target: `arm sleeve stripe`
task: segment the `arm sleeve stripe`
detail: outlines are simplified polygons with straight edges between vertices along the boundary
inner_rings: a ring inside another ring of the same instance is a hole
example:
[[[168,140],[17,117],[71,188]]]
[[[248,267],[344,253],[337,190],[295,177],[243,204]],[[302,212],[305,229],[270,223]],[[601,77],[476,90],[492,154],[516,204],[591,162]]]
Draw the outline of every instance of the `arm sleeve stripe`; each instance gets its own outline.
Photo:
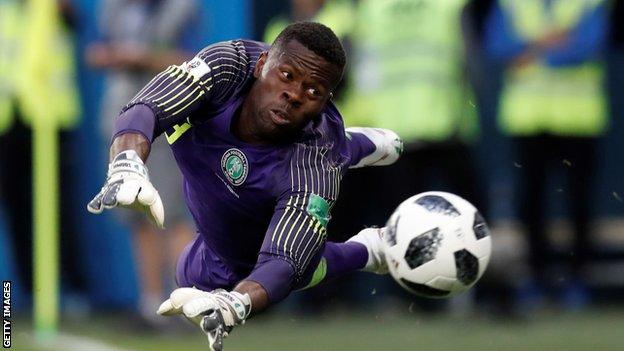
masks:
[[[301,163],[303,171],[303,189],[304,193],[308,193],[308,186],[306,170],[305,163],[305,149],[302,150],[303,156],[301,159]]]
[[[293,251],[293,256],[296,253],[298,253],[304,241],[305,240],[300,240],[294,252]],[[312,221],[308,223],[308,228],[307,226],[306,231],[311,231],[309,230],[313,229],[313,221]],[[305,250],[304,251],[305,253]]]
[[[172,117],[183,111],[206,93],[203,91],[201,91],[195,98],[185,105],[171,114],[169,117]]]
[[[333,181],[335,173],[333,167],[330,166],[332,165],[328,165],[328,172],[327,172],[329,177],[328,181],[329,193],[329,198],[335,199],[335,190],[334,181]]]
[[[264,47],[253,43],[248,44],[243,41],[230,41],[211,45],[198,53],[192,60],[179,65],[171,65],[158,74],[143,87],[124,108],[122,112],[137,104],[144,104],[151,108],[156,116],[158,129],[158,134],[167,131],[188,118],[197,119],[212,118],[211,114],[193,114],[200,108],[204,106],[211,111],[220,104],[244,89],[244,84],[252,79],[251,72],[253,59],[257,57],[258,47]]]
[[[301,223],[297,231],[297,235],[293,237],[293,239],[291,242],[289,250],[290,250],[292,256],[296,258],[297,250],[295,249],[295,245],[298,241],[294,239],[298,236],[299,233],[303,233],[305,237],[305,233],[309,232],[310,225],[314,222],[314,218],[310,216],[305,216],[303,221]],[[287,247],[287,240],[284,244],[285,251]],[[300,239],[299,244],[301,241]]]
[[[318,145],[316,140],[315,143],[317,147],[315,147],[315,155],[314,159],[316,175],[317,179],[317,187],[316,192],[321,196],[325,197],[325,193],[321,191],[321,176],[319,172],[318,162],[319,150]]]
[[[225,74],[235,76],[236,80],[235,78],[234,83],[240,76],[241,75],[237,72],[225,71],[223,71],[216,74],[212,77],[213,79],[220,76]],[[224,79],[219,79],[215,84],[216,84],[223,80]],[[224,78],[227,80],[233,80],[229,78],[228,78]]]
[[[178,86],[171,90],[165,94],[153,100],[153,102],[158,102],[180,89],[176,94],[167,100],[163,102],[158,104],[159,108],[166,105],[173,101],[186,91],[194,85],[188,84],[189,78],[192,83],[194,76],[188,75],[185,79],[179,82]]]
[[[290,162],[291,176],[291,191],[294,192],[294,166],[296,166],[297,172],[297,180],[298,186],[296,199],[293,205],[292,202],[292,196],[289,200],[286,211],[285,211],[277,225],[272,237],[272,241],[278,248],[285,228],[290,220],[294,211],[291,206],[295,208],[299,205],[299,193],[301,189],[300,179],[299,158],[299,147],[296,147],[295,151],[292,158]],[[293,213],[291,215],[285,223],[276,241],[275,242],[275,237],[276,233],[279,228],[280,224],[291,208]],[[303,199],[302,203],[305,203],[305,199]]]
[[[286,216],[286,213],[288,210],[292,201],[292,197],[290,197],[288,202],[287,204],[287,208],[280,218],[273,232],[271,242],[275,243],[275,240],[276,234],[282,222]],[[272,254],[272,249],[271,252]]]
[[[291,159],[290,161],[290,165],[291,185],[291,191],[294,191],[294,174],[293,159]],[[274,244],[275,242],[275,238],[277,231],[281,224],[283,219],[284,219],[286,214],[284,213],[280,218],[276,227],[274,231],[273,232],[271,240]],[[290,197],[287,206],[291,206],[290,205],[292,201],[292,197]]]
[[[245,57],[238,54],[242,51],[244,51],[244,46],[236,42],[230,42],[229,44],[223,45],[216,45],[209,47],[204,51],[199,53],[200,58],[205,61],[211,57],[217,54],[221,55],[226,54],[231,55],[235,57]],[[233,44],[236,48],[232,47]]]
[[[168,77],[166,78],[172,78],[170,79],[166,79],[165,82],[169,81],[169,83],[163,87],[159,89],[154,88],[156,89],[150,91],[146,91],[146,93],[152,93],[150,94],[140,98],[142,100],[150,101],[152,100],[160,94],[161,94],[165,91],[172,85],[178,83],[178,87],[179,85],[178,76],[183,75],[184,73],[180,68],[176,66],[174,72],[170,73]]]
[[[328,148],[318,146],[318,141],[312,145],[296,144],[290,162],[290,190],[292,194],[289,198],[284,210],[271,234],[271,247],[270,252],[277,255],[289,257],[295,265],[297,274],[301,274],[319,248],[327,238],[327,230],[324,224],[313,215],[307,212],[311,194],[319,195],[324,198],[330,209],[334,206],[339,187],[339,183],[342,173],[339,167],[333,166],[327,156]]]
[[[307,150],[304,149],[304,157],[302,157],[302,161],[304,170],[304,178],[305,176],[305,170],[308,169],[310,170],[310,181],[311,187],[310,191],[313,193],[315,192],[314,185],[314,172],[313,167],[311,161],[311,156],[314,148],[307,148]],[[292,246],[294,246],[294,243],[302,239],[306,236],[306,231],[302,231],[304,222],[302,223],[299,228],[295,233],[292,240]],[[308,194],[307,179],[305,179],[305,191],[306,195]],[[308,167],[305,166],[305,151],[307,151],[307,155]],[[301,209],[300,214],[305,212],[307,210],[304,208],[305,202],[304,202]],[[284,249],[287,249],[286,245],[290,236],[287,236],[284,245]],[[308,214],[305,218],[312,218]],[[296,258],[297,252],[293,252]],[[293,222],[293,227],[295,224]]]
[[[339,193],[340,193],[340,184],[341,172],[339,168],[335,168],[334,166],[334,178],[335,188],[334,197],[332,198],[336,199],[337,198]]]
[[[140,99],[145,92],[151,90],[154,85],[156,85],[155,89],[156,88],[157,88],[165,82],[166,82],[166,77],[168,77],[171,72],[175,70],[175,66],[169,66],[166,70],[162,72],[155,77],[142,89],[137,94],[130,102],[131,104],[135,102]],[[158,85],[155,84],[159,81]]]
[[[328,201],[329,203],[329,208],[330,214],[332,210],[334,205],[337,202],[334,200],[330,200]]]
[[[193,101],[199,96],[201,96],[204,92],[200,90],[201,86],[196,86],[190,93],[186,94],[183,98],[179,100],[174,104],[164,109],[166,110],[163,111],[167,112],[178,106],[183,103],[190,98],[195,97]],[[168,103],[166,102],[164,103],[157,105],[159,106],[164,106]],[[180,94],[191,86],[189,86],[179,93],[178,95]],[[199,89],[200,91],[198,92]]]
[[[237,64],[238,65],[236,65],[225,63],[211,67],[211,69],[215,70],[220,68],[223,67],[230,67],[235,69],[236,70],[241,70],[241,66],[240,68],[241,65],[244,70],[246,67],[246,63],[242,62],[241,61],[229,58],[222,58],[224,57],[220,58],[221,61],[225,60],[232,61]]]
[[[286,213],[290,212],[290,214],[284,223],[281,230],[276,243],[275,242],[276,246],[279,246],[279,242],[280,242],[283,235],[284,231],[288,225],[292,218],[295,212],[296,212],[293,207],[287,206],[284,215],[285,217]],[[299,199],[299,195],[297,195],[297,198],[295,202],[295,206],[296,206]]]
[[[294,191],[294,173],[293,160],[291,157],[290,163],[290,167],[291,185],[291,191]]]
[[[209,60],[216,55],[228,55],[233,57],[229,58],[231,57],[219,57],[222,59],[226,59],[234,61],[240,62],[239,59],[243,59],[245,61],[240,64],[246,65],[248,63],[247,59],[243,56],[242,56],[235,50],[231,50],[231,52],[228,48],[228,50],[215,51],[211,51],[210,53],[203,55],[199,56],[202,60],[207,61]],[[214,61],[213,59],[211,62]]]
[[[288,224],[290,228],[284,240],[283,249],[284,247],[284,252],[289,252],[287,245],[288,240],[293,231],[293,230],[297,225],[301,218],[301,224],[293,237],[293,242],[294,242],[298,235],[303,225],[308,217],[309,216],[305,216],[302,218],[303,211],[299,210],[297,216],[293,222]]]
[[[300,180],[301,178],[299,165],[298,158],[299,147],[297,147],[296,151],[297,155],[297,159],[295,162],[296,167],[297,171],[297,192],[300,192],[301,190],[301,182]],[[291,190],[295,191],[294,190],[294,184],[295,183],[291,184]]]
[[[319,196],[318,192],[315,192],[314,187],[314,167],[311,162],[313,148],[309,148],[308,153],[308,167],[310,175],[309,181],[310,187],[310,193],[317,193]],[[308,185],[308,182],[306,182],[306,186]],[[307,192],[308,189],[306,188],[306,192]]]
[[[325,237],[321,232],[321,235],[311,235],[309,239],[307,244],[306,244],[301,252],[301,256],[299,262],[301,267],[307,267],[308,261],[312,256],[318,249],[318,248],[322,243]],[[313,241],[314,241],[313,247],[308,248]],[[306,256],[305,258],[303,257],[304,253]],[[297,253],[296,256],[300,256]]]
[[[233,75],[237,78],[238,74],[234,72],[224,71],[216,74],[208,78],[204,81],[199,84],[206,85],[206,88],[208,91],[212,89],[212,87],[219,83],[219,82],[232,80],[228,78],[222,78],[211,84],[207,85],[205,84],[211,83],[213,79],[220,76],[224,74],[228,74]]]
[[[326,184],[328,179],[327,180],[327,176],[325,166],[323,160],[322,161],[324,154],[322,150],[321,151],[321,160],[320,165],[321,163],[323,181],[322,184],[322,193],[324,197],[329,198],[330,198],[329,193],[329,184]]]

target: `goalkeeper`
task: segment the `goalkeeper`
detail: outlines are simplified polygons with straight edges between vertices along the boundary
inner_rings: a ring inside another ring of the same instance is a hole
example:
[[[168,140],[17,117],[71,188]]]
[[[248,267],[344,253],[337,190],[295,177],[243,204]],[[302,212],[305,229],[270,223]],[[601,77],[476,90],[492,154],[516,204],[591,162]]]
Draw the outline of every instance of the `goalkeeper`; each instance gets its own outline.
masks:
[[[164,133],[184,177],[185,200],[197,226],[198,236],[184,251],[178,261],[176,277],[179,286],[159,308],[160,315],[184,314],[207,334],[211,350],[221,350],[224,336],[250,316],[283,299],[292,291],[312,286],[348,272],[361,269],[381,273],[387,272],[380,249],[380,229],[365,229],[345,243],[326,242],[330,211],[337,199],[341,180],[347,169],[373,165],[388,165],[397,160],[403,145],[395,133],[388,130],[367,128],[344,128],[342,117],[331,101],[332,91],[342,78],[346,60],[342,45],[331,30],[319,23],[299,22],[285,28],[271,46],[256,41],[236,40],[209,45],[193,59],[178,66],[172,66],[156,76],[123,109],[115,124],[107,181],[87,207],[93,213],[120,206],[142,210],[161,228],[164,221],[163,205],[157,191],[150,183],[145,163],[153,140]]]

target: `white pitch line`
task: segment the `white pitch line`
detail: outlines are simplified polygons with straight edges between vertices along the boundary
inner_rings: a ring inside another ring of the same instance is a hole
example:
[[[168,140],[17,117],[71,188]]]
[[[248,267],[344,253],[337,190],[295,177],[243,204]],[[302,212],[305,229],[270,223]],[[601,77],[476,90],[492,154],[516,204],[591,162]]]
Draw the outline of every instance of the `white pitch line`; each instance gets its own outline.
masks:
[[[132,351],[129,349],[124,349],[112,346],[100,341],[91,338],[62,333],[61,333],[52,339],[41,344],[35,343],[35,345],[43,348],[49,350],[84,351]]]

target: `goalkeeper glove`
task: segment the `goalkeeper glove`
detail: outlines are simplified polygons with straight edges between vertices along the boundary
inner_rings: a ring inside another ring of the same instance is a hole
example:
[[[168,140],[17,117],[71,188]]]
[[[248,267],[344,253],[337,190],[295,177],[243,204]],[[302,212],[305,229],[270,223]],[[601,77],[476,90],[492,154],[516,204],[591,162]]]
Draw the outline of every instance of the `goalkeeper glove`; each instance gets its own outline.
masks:
[[[149,180],[148,171],[142,160],[134,150],[126,150],[118,154],[108,166],[108,172],[106,181],[98,194],[87,204],[87,210],[92,213],[97,214],[101,213],[105,209],[110,209],[119,206],[135,209],[146,213],[152,222],[154,222],[158,227],[163,228],[164,222],[164,209],[160,196]]]
[[[362,134],[370,140],[375,146],[375,151],[363,158],[355,165],[350,166],[349,169],[371,166],[383,166],[390,165],[397,161],[403,152],[403,142],[399,136],[394,132],[388,129],[359,127],[346,128],[347,137],[351,133],[358,133]]]
[[[251,310],[251,301],[248,294],[241,294],[235,291],[229,292],[222,289],[218,289],[211,292],[204,291],[194,288],[179,288],[170,293],[170,298],[162,303],[157,312],[159,315],[168,316],[179,314],[183,314],[188,320],[200,327],[207,336],[209,343],[210,350],[214,351],[218,351],[222,350],[223,344],[223,340],[232,330],[234,326],[244,323]]]

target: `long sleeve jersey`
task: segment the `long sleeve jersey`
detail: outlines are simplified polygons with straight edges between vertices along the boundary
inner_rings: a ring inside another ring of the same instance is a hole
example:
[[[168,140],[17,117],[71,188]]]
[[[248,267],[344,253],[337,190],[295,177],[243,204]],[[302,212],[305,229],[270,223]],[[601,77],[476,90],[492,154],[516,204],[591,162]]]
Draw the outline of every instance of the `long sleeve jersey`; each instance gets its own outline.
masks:
[[[292,289],[325,241],[330,212],[338,197],[341,179],[348,167],[375,151],[375,145],[361,133],[345,133],[342,116],[330,101],[317,118],[309,123],[295,142],[283,145],[259,146],[240,141],[231,133],[232,125],[254,80],[253,70],[261,52],[268,50],[268,45],[256,41],[234,40],[212,45],[201,51],[194,59],[179,66],[172,66],[155,77],[123,110],[116,124],[115,135],[131,132],[141,133],[151,141],[163,133],[168,141],[184,178],[185,199],[205,245],[233,270],[242,276],[251,273],[249,278],[263,285],[272,301],[280,300]],[[196,267],[197,284],[201,287],[202,267]]]

